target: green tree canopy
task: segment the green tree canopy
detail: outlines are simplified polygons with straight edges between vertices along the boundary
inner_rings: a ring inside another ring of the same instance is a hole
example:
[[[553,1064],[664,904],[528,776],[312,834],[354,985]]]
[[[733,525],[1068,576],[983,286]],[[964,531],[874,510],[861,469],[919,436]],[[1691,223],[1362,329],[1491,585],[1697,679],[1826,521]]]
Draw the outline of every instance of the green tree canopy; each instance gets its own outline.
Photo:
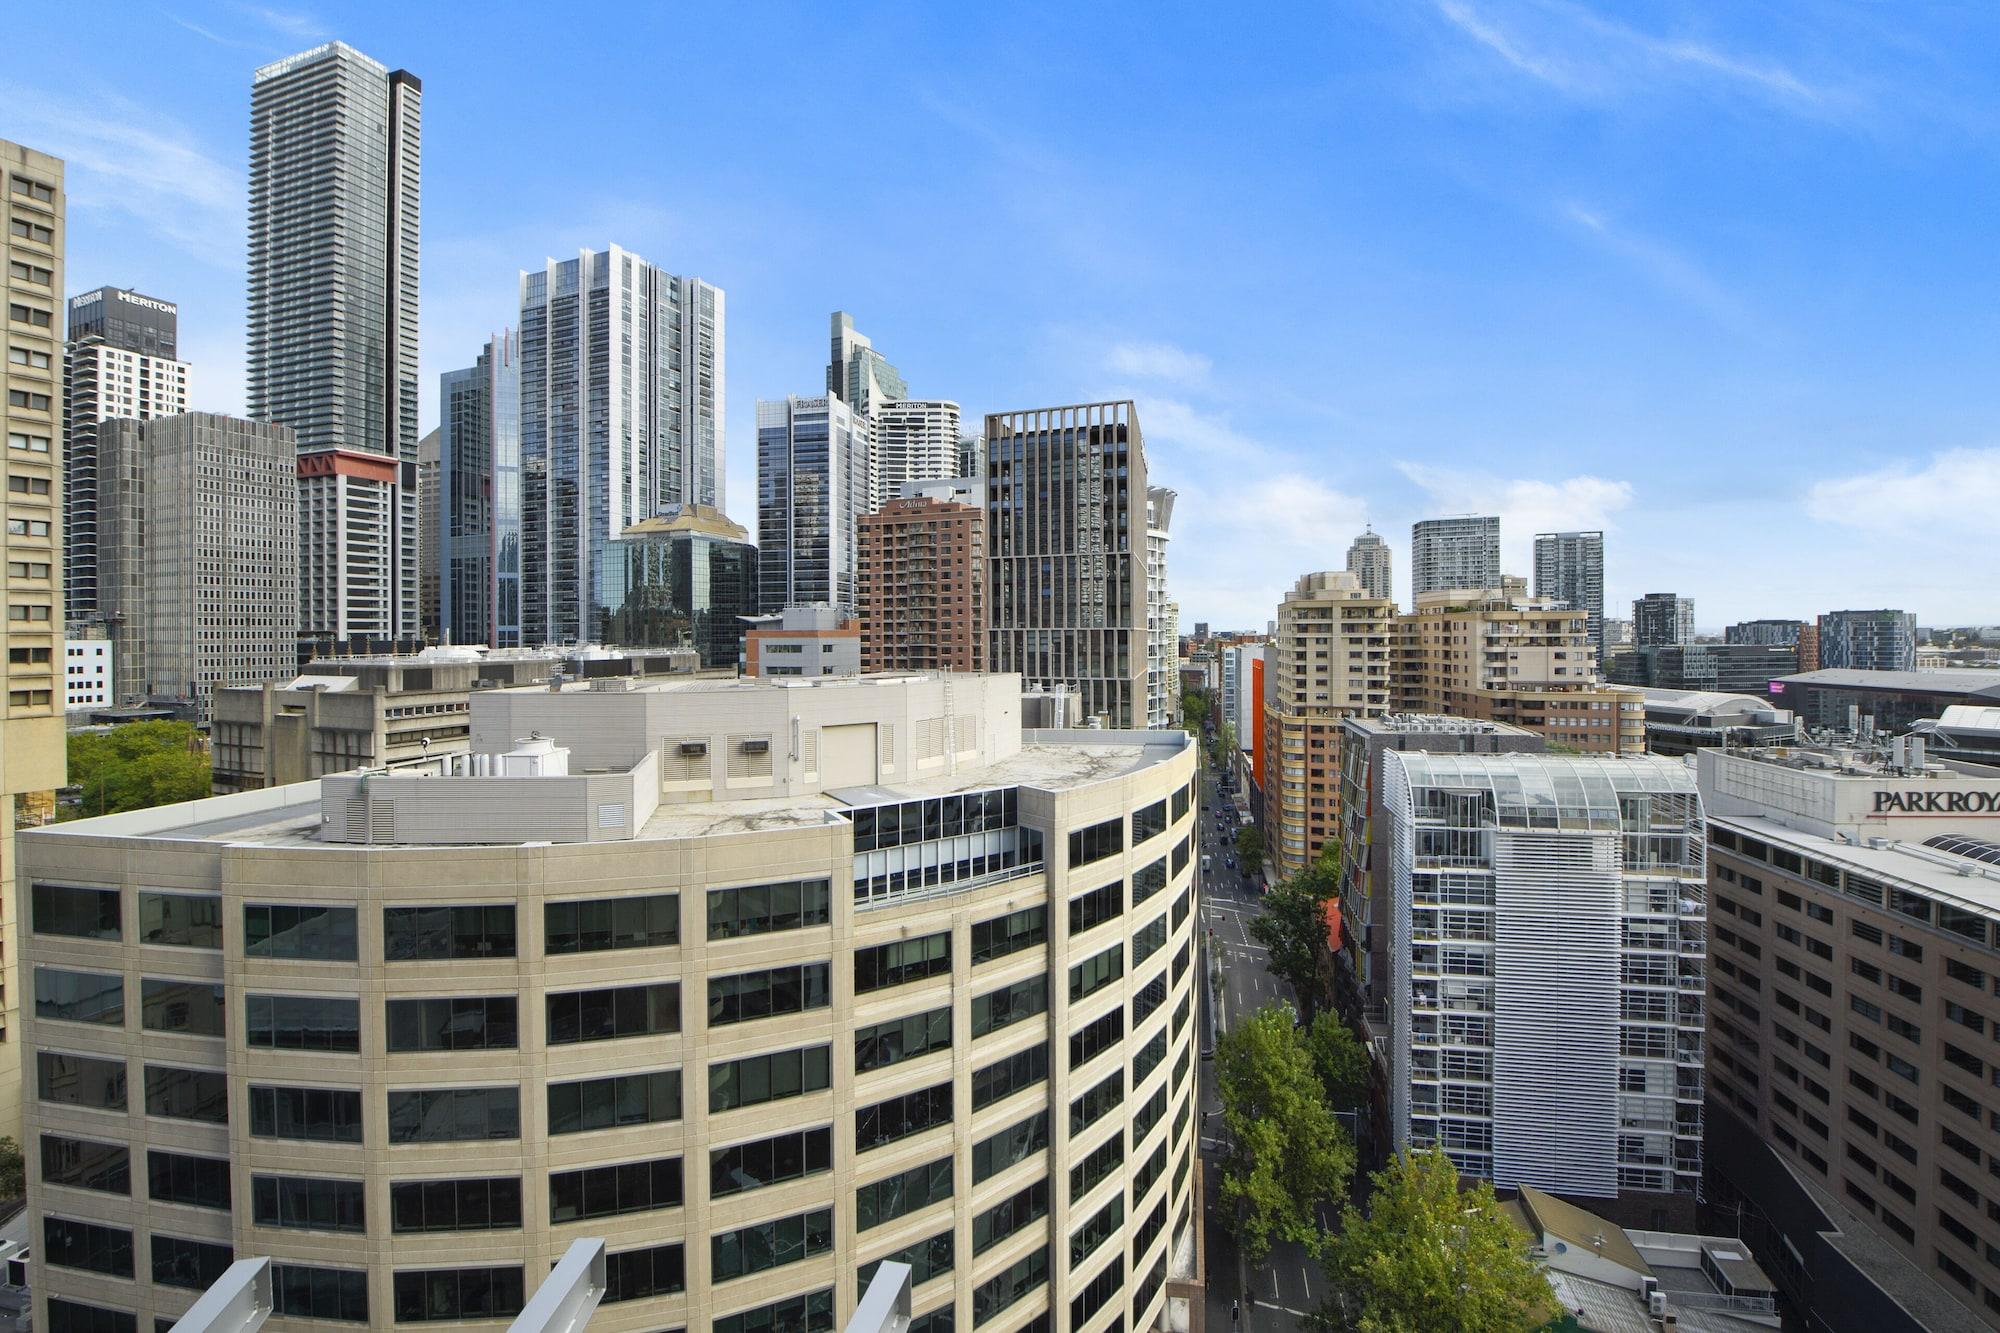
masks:
[[[1268,950],[1267,969],[1294,988],[1302,1013],[1310,1020],[1321,1009],[1324,997],[1321,968],[1323,961],[1330,961],[1324,905],[1337,894],[1339,855],[1331,846],[1313,866],[1281,882],[1265,896],[1262,913],[1248,920],[1247,929],[1251,936]]]
[[[1306,1031],[1306,1045],[1330,1106],[1337,1112],[1353,1111],[1366,1095],[1370,1079],[1371,1061],[1366,1047],[1349,1026],[1334,1012],[1318,1013]]]
[[[1264,839],[1261,831],[1253,825],[1243,827],[1238,830],[1235,841],[1235,847],[1246,873],[1254,873],[1261,868],[1264,851]]]
[[[25,1174],[23,1154],[16,1139],[10,1136],[0,1136],[0,1200],[11,1200],[21,1198],[25,1193]]]
[[[186,722],[154,721],[127,724],[102,732],[75,733],[69,737],[67,750],[70,782],[81,790],[78,805],[63,812],[63,818],[83,818],[202,798],[211,793],[209,758],[194,725]]]
[[[1251,1264],[1260,1263],[1279,1239],[1311,1243],[1320,1235],[1316,1206],[1344,1197],[1354,1166],[1354,1147],[1325,1102],[1318,1078],[1290,1006],[1273,1004],[1261,1008],[1217,1040],[1215,1062],[1225,1121],[1234,1143],[1231,1154],[1224,1164],[1221,1191],[1238,1243]]]
[[[1490,1185],[1482,1181],[1462,1193],[1454,1165],[1436,1148],[1402,1154],[1373,1178],[1376,1186],[1365,1215],[1348,1206],[1339,1235],[1327,1237],[1322,1257],[1333,1292],[1313,1322],[1322,1333],[1521,1333],[1541,1327],[1557,1313],[1552,1288],[1529,1254],[1529,1239],[1501,1214]]]

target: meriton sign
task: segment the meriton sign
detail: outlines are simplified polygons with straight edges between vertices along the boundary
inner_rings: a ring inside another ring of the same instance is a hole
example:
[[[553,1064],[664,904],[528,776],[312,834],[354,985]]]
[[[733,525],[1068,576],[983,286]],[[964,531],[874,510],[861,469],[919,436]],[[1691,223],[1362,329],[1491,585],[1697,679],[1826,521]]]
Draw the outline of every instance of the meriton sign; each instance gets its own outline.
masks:
[[[1874,803],[1874,813],[1987,814],[2000,815],[2000,791],[1876,791]]]

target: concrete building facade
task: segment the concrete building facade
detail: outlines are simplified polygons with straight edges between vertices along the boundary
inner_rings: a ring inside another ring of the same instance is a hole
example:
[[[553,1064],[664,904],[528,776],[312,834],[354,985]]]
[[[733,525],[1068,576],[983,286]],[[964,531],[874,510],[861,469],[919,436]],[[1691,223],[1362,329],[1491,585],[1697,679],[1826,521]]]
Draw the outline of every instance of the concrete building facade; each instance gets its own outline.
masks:
[[[1588,613],[1590,641],[1595,649],[1600,670],[1609,664],[1604,619],[1604,548],[1602,531],[1573,531],[1537,534],[1534,540],[1533,594]]]
[[[116,703],[113,684],[113,654],[110,639],[100,627],[93,633],[79,634],[73,627],[65,641],[65,710],[108,707]]]
[[[916,1328],[1158,1326],[1172,1252],[1196,1242],[1192,741],[1174,732],[1021,732],[1019,678],[997,675],[480,694],[471,749],[447,776],[360,775],[60,826],[28,841],[25,875],[36,896],[27,964],[38,978],[28,1164],[37,1326],[144,1326],[180,1315],[232,1256],[271,1256],[276,1328],[447,1319],[500,1328],[574,1237],[604,1237],[609,1281],[593,1330],[839,1328],[876,1259],[912,1263]]]
[[[781,613],[752,617],[744,641],[744,674],[760,678],[809,678],[858,675],[863,670],[860,621],[843,608],[809,604],[785,608]]]
[[[1417,522],[1412,528],[1412,606],[1426,594],[1453,589],[1501,587],[1500,550],[1500,522],[1498,516],[1458,516]]]
[[[896,499],[860,520],[858,534],[857,599],[863,671],[940,670],[975,672],[984,669],[988,644],[985,517],[984,506],[916,497]]]
[[[951,400],[901,399],[879,401],[870,411],[874,426],[874,457],[871,510],[878,510],[891,500],[901,497],[904,485],[969,475],[959,470],[960,406]]]
[[[1355,538],[1348,548],[1345,569],[1356,576],[1364,590],[1373,598],[1393,601],[1394,593],[1392,553],[1386,542],[1371,528]]]
[[[1905,611],[1885,610],[1835,611],[1818,616],[1818,670],[1914,671],[1916,667],[1916,628],[1913,614]]]
[[[1633,644],[1635,648],[1693,645],[1695,634],[1693,599],[1670,593],[1649,593],[1633,602]]]

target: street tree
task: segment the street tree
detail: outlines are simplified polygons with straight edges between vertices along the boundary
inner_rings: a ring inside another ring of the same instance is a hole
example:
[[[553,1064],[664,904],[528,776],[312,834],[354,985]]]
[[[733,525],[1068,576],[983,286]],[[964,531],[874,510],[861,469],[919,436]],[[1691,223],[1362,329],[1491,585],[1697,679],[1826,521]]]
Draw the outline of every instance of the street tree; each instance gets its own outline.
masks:
[[[1264,852],[1264,842],[1262,832],[1253,825],[1239,829],[1235,841],[1235,847],[1245,873],[1254,874],[1261,869]]]
[[[1367,1048],[1337,1013],[1326,1011],[1317,1015],[1306,1030],[1306,1045],[1330,1106],[1337,1112],[1349,1112],[1357,1109],[1368,1091],[1371,1063]]]
[[[211,794],[209,758],[193,725],[187,722],[153,721],[124,724],[102,733],[80,732],[68,738],[68,770],[73,785],[80,789],[78,803],[64,814],[69,818],[81,818],[198,799]]]
[[[1456,1168],[1440,1149],[1405,1152],[1373,1178],[1375,1187],[1365,1214],[1349,1205],[1339,1233],[1326,1237],[1321,1255],[1332,1293],[1311,1322],[1317,1333],[1521,1333],[1541,1327],[1558,1313],[1550,1284],[1529,1253],[1529,1238],[1501,1213],[1490,1184],[1482,1181],[1462,1192]]]
[[[1181,713],[1185,729],[1191,734],[1198,736],[1202,731],[1204,723],[1209,713],[1209,700],[1205,694],[1197,691],[1190,691],[1181,696]]]
[[[1320,1234],[1318,1207],[1344,1196],[1354,1168],[1354,1147],[1329,1108],[1290,1005],[1272,1004],[1260,1009],[1217,1040],[1215,1059],[1224,1117],[1233,1144],[1223,1166],[1221,1190],[1229,1224],[1245,1257],[1252,1265],[1262,1262],[1277,1241],[1314,1242]]]
[[[1265,896],[1262,913],[1248,920],[1247,928],[1252,937],[1268,950],[1266,968],[1292,986],[1308,1023],[1324,1006],[1325,994],[1322,967],[1330,965],[1331,953],[1327,935],[1326,904],[1337,895],[1338,853],[1330,848],[1313,866],[1282,881]]]

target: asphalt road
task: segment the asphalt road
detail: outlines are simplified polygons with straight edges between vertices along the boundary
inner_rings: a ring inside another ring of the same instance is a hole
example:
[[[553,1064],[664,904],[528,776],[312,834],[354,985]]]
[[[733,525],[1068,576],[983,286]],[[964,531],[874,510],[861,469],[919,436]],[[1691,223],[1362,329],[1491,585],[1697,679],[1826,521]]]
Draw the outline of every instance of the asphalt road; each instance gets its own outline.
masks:
[[[1200,1129],[1204,1165],[1207,1254],[1207,1331],[1213,1333],[1252,1330],[1257,1333],[1287,1333],[1326,1296],[1325,1278],[1301,1245],[1280,1243],[1256,1270],[1247,1272],[1222,1221],[1220,1195],[1223,1126],[1220,1115],[1205,1115]],[[1202,852],[1214,859],[1203,881],[1204,941],[1210,957],[1205,958],[1203,996],[1223,1030],[1266,1003],[1292,1000],[1290,988],[1265,970],[1265,949],[1251,941],[1245,925],[1261,908],[1258,890],[1226,866],[1226,851],[1233,850],[1234,820],[1226,830],[1218,830],[1216,785],[1211,773],[1200,782]],[[1220,1111],[1212,1061],[1203,1061],[1200,1079],[1203,1112]],[[1225,979],[1219,998],[1205,979],[1218,965]],[[1211,1027],[1203,1027],[1203,1051],[1212,1050]],[[1240,1316],[1232,1322],[1232,1303]]]

